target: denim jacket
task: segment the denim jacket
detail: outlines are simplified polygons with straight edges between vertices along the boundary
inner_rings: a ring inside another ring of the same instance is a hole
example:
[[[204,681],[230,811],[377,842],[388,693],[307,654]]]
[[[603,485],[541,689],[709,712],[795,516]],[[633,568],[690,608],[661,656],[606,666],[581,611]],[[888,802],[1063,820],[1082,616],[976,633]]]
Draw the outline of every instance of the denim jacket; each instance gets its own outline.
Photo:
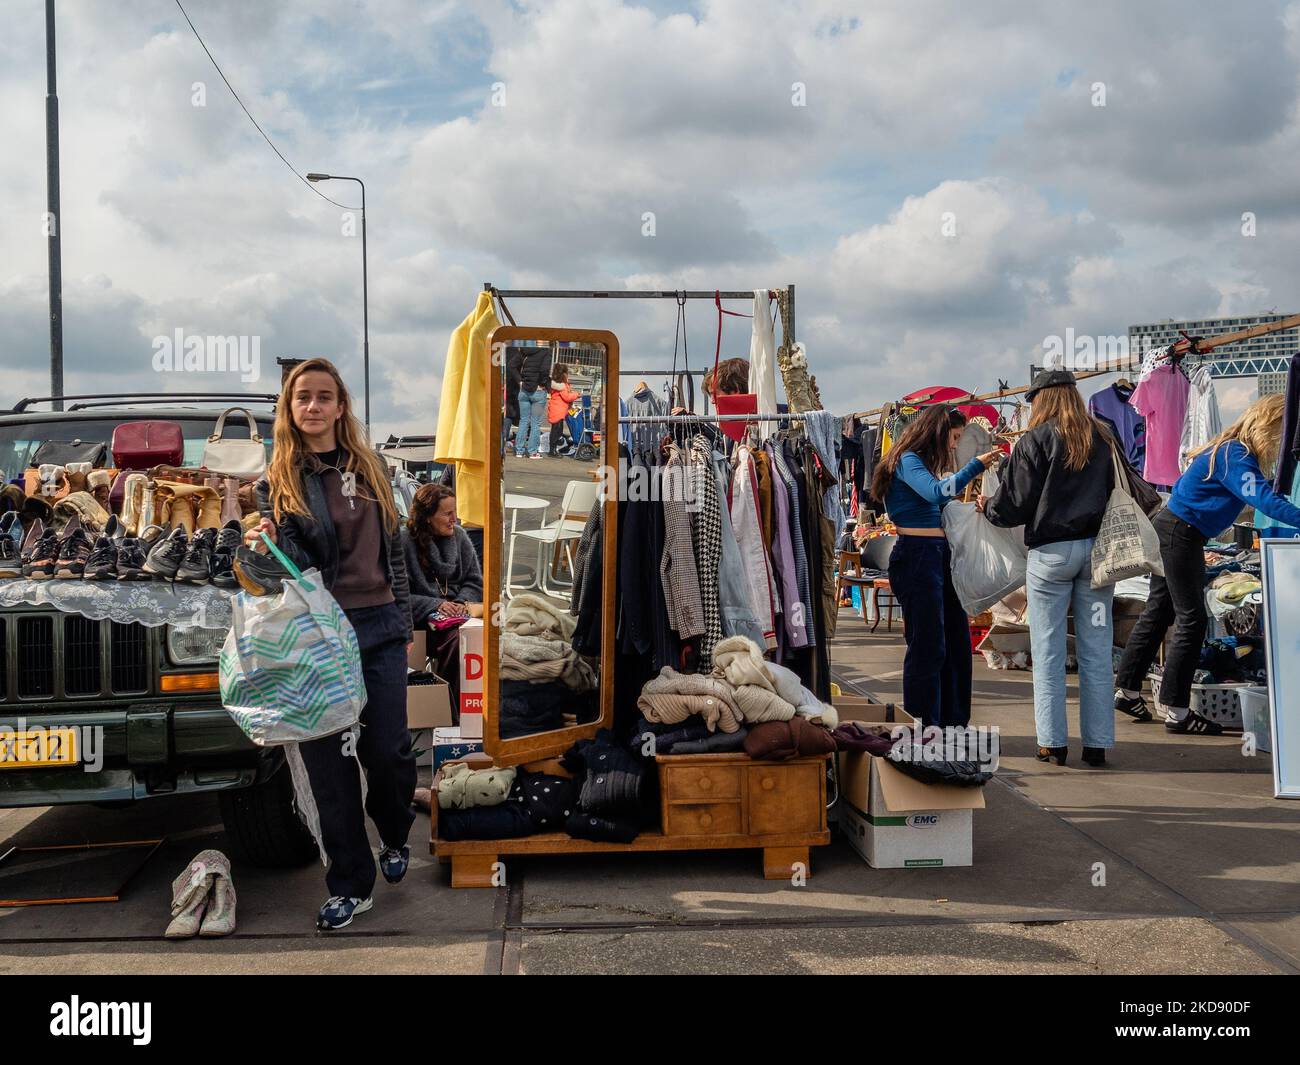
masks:
[[[333,587],[339,563],[337,537],[326,499],[320,470],[308,461],[302,471],[306,502],[312,517],[288,514],[277,525],[277,546],[300,568],[315,567],[322,573],[327,589]],[[381,538],[384,565],[396,604],[406,628],[405,643],[412,640],[410,616],[408,578],[399,528]],[[262,478],[254,488],[259,513],[274,522],[268,479]]]

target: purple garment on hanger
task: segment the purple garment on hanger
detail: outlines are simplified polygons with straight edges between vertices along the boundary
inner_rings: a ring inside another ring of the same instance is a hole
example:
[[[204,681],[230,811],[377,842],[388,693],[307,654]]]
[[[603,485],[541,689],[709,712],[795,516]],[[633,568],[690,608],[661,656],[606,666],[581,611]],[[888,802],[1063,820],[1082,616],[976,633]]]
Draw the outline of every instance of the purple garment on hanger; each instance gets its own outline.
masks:
[[[1145,419],[1128,403],[1134,391],[1133,386],[1123,387],[1117,383],[1093,395],[1089,401],[1090,413],[1102,420],[1108,425],[1118,441],[1130,466],[1141,474],[1144,468],[1146,445],[1146,432]]]

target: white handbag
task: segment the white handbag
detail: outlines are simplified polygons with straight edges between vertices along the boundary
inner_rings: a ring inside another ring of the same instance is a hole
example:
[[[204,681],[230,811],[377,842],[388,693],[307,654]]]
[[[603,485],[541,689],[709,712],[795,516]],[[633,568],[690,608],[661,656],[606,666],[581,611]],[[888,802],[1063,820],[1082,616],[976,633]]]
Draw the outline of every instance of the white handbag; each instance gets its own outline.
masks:
[[[215,425],[213,433],[209,436],[203,452],[202,466],[210,471],[245,478],[262,478],[266,469],[266,454],[262,438],[252,415],[244,408],[234,407],[222,412]],[[236,412],[244,413],[249,425],[249,439],[223,439],[226,416]]]

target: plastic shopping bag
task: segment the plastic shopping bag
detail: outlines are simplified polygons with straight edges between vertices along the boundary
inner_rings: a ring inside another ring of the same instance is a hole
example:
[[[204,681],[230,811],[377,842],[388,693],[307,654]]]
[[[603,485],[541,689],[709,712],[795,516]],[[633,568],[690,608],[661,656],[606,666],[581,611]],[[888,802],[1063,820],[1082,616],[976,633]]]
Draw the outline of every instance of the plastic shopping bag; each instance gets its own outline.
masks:
[[[974,503],[952,502],[943,507],[942,521],[952,552],[952,576],[955,589],[968,615],[977,615],[1025,585],[1027,553],[1022,531],[999,528],[978,511]]]
[[[359,647],[353,627],[315,569],[302,572],[266,537],[267,545],[294,578],[284,581],[280,595],[256,597],[241,591],[232,601],[233,622],[219,657],[220,689],[223,705],[241,730],[258,746],[287,745],[331,735],[355,725],[367,701]]]

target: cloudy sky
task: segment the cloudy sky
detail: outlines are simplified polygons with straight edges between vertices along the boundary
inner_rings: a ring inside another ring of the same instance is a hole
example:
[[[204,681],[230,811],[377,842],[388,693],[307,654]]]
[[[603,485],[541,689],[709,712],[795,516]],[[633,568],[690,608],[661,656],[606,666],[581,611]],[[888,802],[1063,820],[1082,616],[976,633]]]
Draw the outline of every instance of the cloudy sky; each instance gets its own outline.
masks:
[[[1022,378],[1050,335],[1122,335],[1133,322],[1298,308],[1300,4],[1150,1],[1064,5],[728,0],[701,3],[515,2],[187,0],[192,20],[248,106],[297,170],[356,174],[368,182],[372,380],[375,431],[432,432],[446,341],[487,279],[502,287],[750,288],[797,284],[798,325],[829,408],[848,413],[935,383],[978,389]],[[275,390],[275,355],[326,355],[361,386],[360,246],[340,215],[277,160],[224,87],[172,0],[59,0],[66,389],[69,393],[158,388]],[[7,397],[48,393],[42,5],[8,0],[0,54],[0,343]],[[520,322],[614,329],[630,366],[671,362],[675,309],[670,302],[518,303],[511,306]],[[264,379],[246,387],[229,375],[167,377],[152,370],[155,336],[185,333],[259,336]],[[703,302],[687,309],[692,362],[711,361],[717,318]],[[723,355],[748,353],[748,323],[727,319]],[[1230,410],[1249,398],[1253,381],[1223,384]],[[317,186],[344,206],[357,203],[354,184]],[[1255,214],[1255,236],[1242,235],[1244,212]],[[644,213],[654,212],[655,235],[643,235]]]

